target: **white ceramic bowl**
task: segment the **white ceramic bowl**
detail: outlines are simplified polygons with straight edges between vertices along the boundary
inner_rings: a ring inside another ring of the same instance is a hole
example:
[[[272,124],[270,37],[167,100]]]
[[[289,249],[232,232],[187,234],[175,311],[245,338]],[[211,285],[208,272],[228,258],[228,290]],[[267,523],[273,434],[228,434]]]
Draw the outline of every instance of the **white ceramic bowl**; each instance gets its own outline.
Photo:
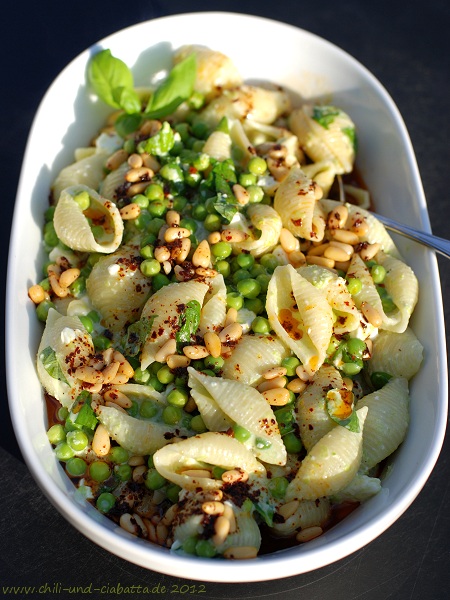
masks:
[[[7,344],[9,401],[14,427],[22,453],[33,476],[53,504],[77,529],[103,547],[127,560],[156,571],[186,578],[222,582],[256,581],[286,577],[316,569],[338,560],[365,546],[390,526],[409,506],[423,487],[438,457],[444,437],[447,405],[447,375],[443,313],[436,259],[433,253],[409,241],[398,239],[398,245],[420,280],[420,299],[411,324],[425,348],[425,360],[411,387],[411,423],[407,438],[395,456],[383,481],[383,490],[322,536],[302,546],[242,562],[179,557],[162,548],[132,537],[90,506],[76,501],[73,486],[60,467],[46,438],[46,413],[34,363],[41,331],[27,294],[28,286],[38,280],[43,258],[40,252],[42,222],[51,181],[60,169],[71,161],[76,147],[85,145],[100,125],[108,109],[93,100],[86,88],[85,71],[89,56],[100,48],[108,48],[133,68],[137,85],[145,84],[150,76],[169,66],[171,51],[182,44],[198,43],[223,52],[232,58],[246,79],[275,81],[306,98],[318,97],[330,99],[349,113],[355,121],[359,135],[358,167],[373,196],[377,211],[429,231],[426,203],[412,147],[400,114],[383,87],[362,65],[337,47],[310,33],[284,24],[256,17],[225,13],[196,13],[167,17],[139,24],[111,35],[80,55],[64,69],[47,92],[36,115],[26,150],[17,197],[11,243],[7,293]],[[254,49],[266,46],[279,50],[254,60]]]

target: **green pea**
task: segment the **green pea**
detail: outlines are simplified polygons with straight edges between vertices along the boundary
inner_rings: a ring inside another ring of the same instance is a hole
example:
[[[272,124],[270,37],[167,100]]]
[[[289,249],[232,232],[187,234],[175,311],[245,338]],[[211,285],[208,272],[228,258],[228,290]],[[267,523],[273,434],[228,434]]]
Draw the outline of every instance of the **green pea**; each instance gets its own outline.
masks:
[[[198,221],[204,221],[206,217],[208,214],[206,207],[202,204],[196,204],[192,209],[192,217]]]
[[[229,294],[228,292],[226,299],[227,307],[229,308],[233,308],[237,310],[239,310],[243,307],[244,301],[244,300],[241,294],[237,292],[230,292]]]
[[[86,288],[86,282],[85,277],[81,276],[80,276],[70,285],[69,290],[71,294],[75,297],[77,297],[81,296],[84,292]]]
[[[247,167],[249,172],[257,176],[263,175],[267,169],[267,163],[263,158],[258,156],[253,156],[250,160]]]
[[[215,258],[220,259],[224,259],[230,256],[232,251],[232,245],[225,241],[219,241],[219,242],[211,246],[211,253]]]
[[[253,321],[251,325],[251,328],[254,333],[265,335],[269,334],[271,329],[269,321],[263,317],[259,316],[257,316]]]
[[[204,539],[197,541],[195,548],[196,553],[199,557],[210,558],[214,557],[216,553],[216,549],[212,541]]]
[[[58,409],[57,414],[57,418],[61,421],[65,421],[69,413],[68,409],[65,407],[62,406]]]
[[[261,292],[265,294],[267,291],[269,283],[271,278],[270,275],[266,274],[259,274],[261,275],[257,275],[256,280],[259,284],[261,288]]]
[[[260,260],[261,265],[263,265],[269,273],[272,273],[279,264],[278,260],[273,254],[269,253],[268,253],[264,255],[263,255]]]
[[[131,479],[132,475],[132,469],[130,465],[126,464],[122,464],[120,465],[116,465],[114,468],[114,472],[117,478],[121,481],[128,481]]]
[[[171,484],[167,487],[166,491],[166,495],[167,497],[171,502],[175,504],[178,502],[179,498],[179,494],[182,488],[179,486],[175,484]]]
[[[210,165],[210,159],[209,155],[203,152],[200,152],[195,158],[192,163],[194,167],[195,168],[199,171],[203,171],[207,169]]]
[[[249,431],[245,428],[236,424],[233,427],[234,436],[238,441],[243,442],[247,441],[251,436],[252,435],[250,431]]]
[[[373,372],[370,377],[372,384],[376,390],[380,389],[385,385],[389,382],[388,381],[393,377],[389,373],[383,372]]]
[[[53,221],[46,223],[44,227],[44,241],[47,246],[54,247],[58,245],[59,241],[59,240],[54,227]]]
[[[146,245],[140,248],[140,256],[144,258],[145,259],[150,259],[154,258],[154,246],[149,244]]]
[[[287,369],[287,371],[286,375],[290,377],[292,377],[296,375],[296,369],[300,364],[300,362],[298,358],[294,356],[290,356],[292,357],[287,357],[282,360],[281,362],[281,366]]]
[[[206,367],[210,369],[211,369],[215,372],[219,372],[223,367],[224,363],[224,359],[220,356],[217,357],[209,356],[204,359],[205,368]]]
[[[222,474],[228,469],[225,469],[219,466],[214,466],[212,470],[212,474],[214,479],[219,479],[219,481],[222,477]]]
[[[167,210],[167,206],[165,202],[161,200],[155,200],[149,205],[148,210],[149,214],[153,217],[159,217],[163,216],[166,212]]]
[[[360,279],[358,278],[349,278],[347,284],[347,288],[350,294],[352,295],[356,295],[360,293],[362,289],[362,283]]]
[[[198,541],[196,537],[188,537],[183,541],[182,546],[183,551],[187,554],[194,555],[196,554],[196,545]]]
[[[71,457],[66,463],[66,469],[69,474],[75,477],[81,476],[85,474],[87,466],[85,460],[79,457]]]
[[[245,269],[241,269],[236,270],[233,275],[232,278],[234,284],[236,284],[240,281],[244,279],[251,279],[249,271]]]
[[[82,431],[72,431],[67,434],[66,438],[67,442],[72,449],[77,452],[82,451],[87,445],[89,440],[86,434]]]
[[[68,443],[64,442],[61,442],[56,446],[55,451],[56,457],[61,461],[66,461],[73,457],[74,455],[74,450],[70,447]]]
[[[66,440],[66,432],[61,424],[56,424],[51,426],[47,432],[47,436],[49,440],[52,445],[56,445]]]
[[[204,220],[204,226],[206,230],[211,232],[219,230],[221,226],[221,219],[219,215],[217,214],[208,214]]]
[[[145,189],[144,193],[150,202],[152,202],[156,200],[163,200],[164,198],[164,190],[162,186],[158,184],[154,183],[148,185]]]
[[[80,315],[79,318],[87,332],[92,333],[94,329],[94,324],[91,318],[86,315]]]
[[[181,420],[182,416],[182,411],[181,407],[169,405],[164,408],[162,414],[162,418],[164,422],[169,425],[176,425]]]
[[[243,187],[247,187],[251,185],[255,185],[257,180],[257,177],[252,173],[241,173],[239,176],[239,182]]]
[[[343,363],[340,369],[344,374],[351,377],[357,374],[361,371],[362,367],[361,365],[355,362],[345,362],[347,363]]]
[[[349,354],[353,357],[361,359],[363,355],[367,348],[366,343],[358,338],[350,338],[346,343],[346,347]]]
[[[230,270],[231,270],[229,262],[225,260],[219,260],[214,263],[214,269],[221,275],[225,278],[227,278],[230,274]]]
[[[268,486],[269,490],[274,498],[281,499],[285,497],[286,492],[289,482],[285,477],[280,476],[273,478],[269,481]]]
[[[272,442],[271,441],[260,437],[256,437],[255,442],[255,444],[256,448],[261,449],[267,449],[271,447],[272,446]]]
[[[385,313],[387,314],[395,310],[396,306],[394,302],[390,296],[386,296],[388,297],[382,298],[382,306]]]
[[[55,206],[51,206],[47,208],[44,214],[45,221],[48,222],[52,221],[53,219],[56,207]]]
[[[378,284],[383,282],[386,276],[386,270],[384,266],[377,264],[372,267],[370,272],[373,280],[375,284]]]
[[[141,384],[145,384],[149,382],[150,377],[150,373],[147,369],[143,370],[139,367],[136,367],[134,371],[133,380],[137,383]]]
[[[102,492],[98,497],[96,501],[96,507],[99,511],[103,513],[107,513],[114,507],[116,500],[115,496],[109,492]]]
[[[161,263],[157,260],[153,258],[143,260],[140,266],[141,272],[147,277],[152,277],[161,271]]]
[[[134,140],[135,139],[130,138],[124,141],[123,148],[128,154],[132,154],[136,152],[136,144]]]
[[[154,455],[150,455],[148,456],[147,465],[149,469],[154,468],[155,468],[153,456]]]
[[[195,370],[200,371],[204,369],[205,367],[205,365],[203,359],[196,359],[191,362],[191,365]]]
[[[124,463],[128,460],[129,456],[129,452],[121,446],[117,445],[118,446],[114,446],[110,449],[109,456],[110,460],[116,464],[120,464]]]
[[[172,207],[174,211],[175,210],[179,212],[182,212],[185,208],[188,202],[187,198],[183,196],[177,196],[173,199],[172,203]]]
[[[213,370],[209,369],[203,369],[201,372],[206,375],[210,376],[211,377],[215,377],[216,375],[216,374]]]
[[[236,261],[240,268],[246,269],[250,269],[254,264],[255,262],[255,258],[250,254],[245,253],[241,253],[236,256]]]
[[[157,490],[163,488],[166,483],[166,479],[154,468],[150,468],[147,472],[144,482],[146,487],[151,490]]]
[[[96,351],[101,351],[111,347],[112,343],[110,339],[105,336],[101,335],[100,335],[93,338],[94,347]]]
[[[266,274],[267,274],[267,272],[265,268],[262,264],[256,263],[250,268],[250,275],[251,277],[256,279],[259,275]]]
[[[189,230],[192,234],[196,232],[198,228],[198,224],[197,223],[194,219],[188,218],[182,218],[180,222],[180,226],[185,228]]]
[[[167,401],[170,405],[178,407],[184,407],[189,399],[189,394],[186,390],[174,388],[167,396]]]
[[[101,482],[105,481],[110,477],[111,473],[110,467],[106,462],[102,461],[95,461],[90,464],[89,469],[89,473],[91,477],[94,481]]]
[[[192,418],[190,425],[191,429],[197,433],[202,433],[207,431],[207,428],[201,416],[202,415],[197,415]]]
[[[300,452],[302,448],[302,443],[301,441],[294,432],[286,434],[283,438],[283,441],[287,452],[292,454]]]
[[[293,432],[293,423],[295,419],[292,409],[284,407],[273,412],[275,416],[282,436],[286,436],[288,434]]]
[[[249,195],[249,203],[260,203],[263,199],[264,195],[264,191],[263,190],[260,186],[256,185],[250,185],[246,188]]]
[[[263,312],[265,307],[265,303],[259,298],[246,298],[244,302],[244,307],[249,310],[258,315]]]
[[[158,370],[157,374],[157,378],[160,382],[161,383],[166,385],[170,383],[175,379],[175,375],[171,372],[170,368],[166,365],[164,365]]]
[[[164,391],[165,387],[165,385],[159,381],[156,375],[152,375],[154,376],[151,376],[149,381],[148,384],[149,385],[154,389],[159,392],[160,392]]]
[[[171,282],[169,278],[163,273],[157,273],[157,274],[153,276],[152,283],[152,287],[154,291],[157,291],[163,287],[170,284]]]

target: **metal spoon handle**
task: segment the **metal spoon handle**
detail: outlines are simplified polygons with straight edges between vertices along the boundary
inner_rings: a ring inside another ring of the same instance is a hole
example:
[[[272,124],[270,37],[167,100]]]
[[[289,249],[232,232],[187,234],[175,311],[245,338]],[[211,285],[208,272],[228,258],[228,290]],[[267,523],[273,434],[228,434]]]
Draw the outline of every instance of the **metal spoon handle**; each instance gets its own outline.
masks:
[[[391,219],[381,215],[373,213],[374,215],[386,228],[391,230],[417,242],[421,243],[435,250],[447,258],[450,258],[450,240],[438,237],[431,234],[420,231],[416,229],[397,222]]]

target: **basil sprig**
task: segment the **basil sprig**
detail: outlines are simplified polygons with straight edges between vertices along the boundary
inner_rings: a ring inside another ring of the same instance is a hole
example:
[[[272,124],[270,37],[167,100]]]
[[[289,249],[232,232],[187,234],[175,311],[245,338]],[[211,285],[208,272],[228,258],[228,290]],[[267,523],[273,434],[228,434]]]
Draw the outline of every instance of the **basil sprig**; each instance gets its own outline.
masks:
[[[50,376],[64,383],[69,384],[65,377],[57,358],[56,353],[49,345],[41,352],[39,357],[42,363],[44,368]]]
[[[193,334],[194,336],[200,324],[201,306],[197,299],[187,302],[185,311],[179,316],[179,329],[176,334],[176,340],[178,349],[181,349],[183,345],[191,343]]]

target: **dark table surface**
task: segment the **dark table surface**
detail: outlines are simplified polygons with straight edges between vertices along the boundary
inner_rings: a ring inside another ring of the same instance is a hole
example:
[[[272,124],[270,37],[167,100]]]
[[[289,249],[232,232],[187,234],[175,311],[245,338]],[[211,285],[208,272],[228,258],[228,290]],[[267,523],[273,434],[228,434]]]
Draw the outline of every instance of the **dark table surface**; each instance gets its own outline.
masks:
[[[203,10],[222,10],[260,15],[296,25],[330,40],[357,58],[383,83],[401,111],[413,143],[426,195],[434,234],[450,238],[449,218],[450,124],[450,9],[447,0],[410,1],[382,0],[372,2],[357,0],[322,0],[318,2],[299,0],[234,0],[209,2],[192,0],[135,0],[131,2],[95,0],[66,3],[43,0],[32,3],[7,2],[2,7],[0,144],[2,172],[2,205],[6,220],[2,221],[1,249],[2,273],[6,272],[9,233],[23,152],[32,119],[45,90],[63,67],[80,52],[104,36],[131,24],[165,15]],[[15,594],[4,586],[25,585],[36,589],[15,591],[16,597],[79,597],[70,586],[83,585],[87,595],[94,598],[131,597],[123,591],[128,586],[148,586],[156,597],[164,585],[168,594],[185,581],[146,570],[113,556],[85,538],[62,518],[38,489],[22,460],[9,419],[5,385],[3,376],[0,445],[1,492],[0,497],[0,597]],[[442,600],[450,598],[450,450],[448,435],[438,462],[426,486],[406,513],[385,533],[353,555],[318,571],[277,581],[243,584],[205,584],[203,598],[271,598],[319,600],[388,600]],[[448,261],[439,258],[446,318],[450,315],[450,273]],[[259,49],[259,60],[264,60],[263,48]]]

